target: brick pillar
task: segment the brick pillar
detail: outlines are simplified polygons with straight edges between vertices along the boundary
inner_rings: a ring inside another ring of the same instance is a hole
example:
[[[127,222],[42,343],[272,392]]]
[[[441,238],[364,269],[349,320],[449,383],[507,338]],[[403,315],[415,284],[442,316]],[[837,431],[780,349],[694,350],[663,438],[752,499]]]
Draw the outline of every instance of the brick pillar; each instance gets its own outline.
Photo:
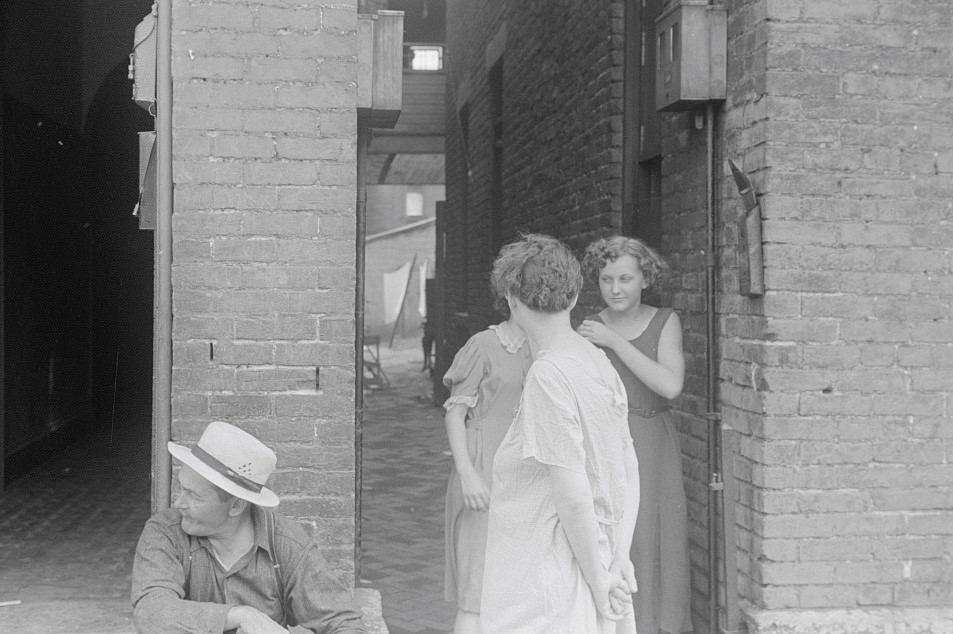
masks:
[[[173,439],[193,441],[210,420],[225,420],[251,431],[276,450],[279,464],[271,483],[282,498],[281,510],[312,528],[333,568],[352,582],[355,533],[354,344],[356,121],[356,1],[303,0],[230,3],[195,0],[174,3],[173,28],[174,133],[173,300]]]
[[[948,3],[886,3],[809,1],[795,3],[731,2],[733,93],[728,103],[729,149],[754,177],[762,196],[767,294],[763,299],[726,298],[722,305],[735,313],[723,340],[722,391],[728,421],[742,437],[735,465],[741,484],[739,512],[742,588],[749,632],[762,634],[912,632],[953,632],[953,575],[949,564],[953,521],[950,458],[953,346],[950,202],[953,141],[949,121],[935,119],[952,97],[949,65],[932,63],[939,45],[948,59],[953,6]]]

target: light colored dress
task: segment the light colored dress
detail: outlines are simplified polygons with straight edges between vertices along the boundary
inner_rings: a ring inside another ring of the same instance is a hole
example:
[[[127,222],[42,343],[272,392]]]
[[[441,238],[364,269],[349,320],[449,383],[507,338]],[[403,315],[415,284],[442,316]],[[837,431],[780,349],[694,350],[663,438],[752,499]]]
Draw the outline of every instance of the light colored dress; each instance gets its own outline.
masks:
[[[642,634],[662,632],[676,634],[692,631],[691,612],[691,590],[687,506],[683,477],[679,435],[670,412],[670,401],[648,388],[611,350],[606,350],[607,356],[617,370],[625,387],[629,403],[629,424],[640,466],[641,500],[632,546],[631,555],[639,590],[634,599],[637,626]],[[630,343],[648,357],[657,361],[661,332],[673,311],[669,308],[659,308],[644,331]],[[603,321],[598,314],[586,318]]]
[[[604,353],[574,332],[561,341],[558,349],[542,351],[527,375],[519,411],[498,450],[494,464],[481,617],[483,634],[608,634],[616,631],[616,623],[600,616],[556,510],[548,466],[557,466],[588,475],[600,534],[599,553],[606,568],[610,565],[627,499],[625,452],[632,442],[626,421],[627,403],[622,383]]]
[[[518,328],[504,322],[477,333],[459,350],[443,379],[444,383],[450,390],[450,396],[443,406],[448,409],[461,403],[467,406],[466,435],[470,460],[489,488],[491,484],[492,461],[496,451],[513,418],[521,394],[523,380],[532,360],[525,337]],[[480,607],[487,525],[487,512],[473,511],[465,507],[459,474],[453,469],[448,485],[445,509],[445,574],[444,595],[446,600],[456,602],[459,609],[478,613]]]

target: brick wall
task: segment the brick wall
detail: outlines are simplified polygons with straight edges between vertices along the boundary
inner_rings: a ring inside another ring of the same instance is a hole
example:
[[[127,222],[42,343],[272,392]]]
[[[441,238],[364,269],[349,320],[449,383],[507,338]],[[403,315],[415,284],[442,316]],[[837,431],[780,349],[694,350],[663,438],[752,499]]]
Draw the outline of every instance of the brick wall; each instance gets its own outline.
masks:
[[[447,248],[448,300],[452,310],[468,312],[471,333],[500,319],[492,309],[487,279],[495,252],[491,244],[488,219],[490,206],[492,137],[488,79],[489,65],[503,59],[502,242],[514,240],[522,232],[543,232],[567,241],[573,248],[581,249],[609,226],[618,226],[621,211],[622,81],[621,69],[622,3],[614,0],[553,2],[544,0],[469,2],[448,2],[448,78],[450,93],[448,119],[447,205],[448,227],[452,227]],[[461,128],[456,112],[466,104],[469,109],[469,161],[472,168],[468,184],[462,155]],[[452,277],[463,273],[465,248],[467,284]],[[471,219],[464,230],[464,214]]]
[[[334,568],[353,578],[354,520],[354,297],[356,137],[356,6],[353,0],[335,2],[270,0],[266,2],[176,2],[173,7],[174,155],[173,280],[173,438],[192,441],[209,421],[224,419],[252,431],[277,450],[279,466],[271,482],[282,497],[282,511],[312,527]]]
[[[941,0],[915,2],[729,0],[728,100],[716,109],[713,134],[716,265],[717,395],[724,426],[725,477],[729,480],[728,514],[735,538],[728,548],[728,574],[740,587],[728,603],[753,632],[953,632],[953,524],[950,452],[953,435],[953,203],[953,123],[950,116],[953,5]],[[486,288],[490,147],[487,59],[501,49],[504,60],[504,233],[507,240],[523,229],[550,232],[580,249],[599,231],[618,223],[619,160],[616,139],[620,3],[457,2],[448,4],[450,111],[447,143],[447,311],[472,331],[492,320]],[[677,402],[689,502],[696,628],[706,632],[708,482],[705,355],[707,121],[698,127],[695,113],[662,114],[662,251],[675,270],[658,293],[661,304],[676,307],[684,321],[687,370],[685,391]],[[739,221],[744,210],[726,163],[729,157],[752,177],[763,207],[766,294],[755,299],[739,293]],[[470,165],[462,159],[463,134],[454,114],[466,105]]]
[[[725,418],[737,434],[739,454],[742,595],[750,601],[749,629],[767,632],[878,632],[901,626],[928,632],[951,631],[953,523],[950,455],[953,339],[951,312],[953,223],[950,203],[953,138],[949,109],[953,6],[946,2],[836,3],[813,1],[783,3],[730,2],[730,96],[725,112],[727,153],[752,174],[763,199],[767,295],[761,300],[750,301],[732,293],[738,280],[724,273],[721,302],[721,393]],[[724,269],[732,270],[733,220],[740,210],[732,185],[725,188]]]

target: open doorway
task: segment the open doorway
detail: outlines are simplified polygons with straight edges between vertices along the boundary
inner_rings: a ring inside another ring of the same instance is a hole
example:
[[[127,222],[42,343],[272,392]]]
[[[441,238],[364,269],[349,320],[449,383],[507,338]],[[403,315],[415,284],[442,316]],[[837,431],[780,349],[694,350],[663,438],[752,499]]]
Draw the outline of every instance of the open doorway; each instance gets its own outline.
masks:
[[[0,33],[3,47],[0,167],[2,236],[0,244],[2,395],[0,428],[0,530],[3,534],[3,596],[35,601],[41,585],[56,598],[84,597],[111,584],[127,593],[125,564],[149,510],[152,369],[153,237],[132,214],[139,191],[139,131],[153,129],[153,118],[132,101],[127,64],[135,25],[151,8],[150,0],[5,0],[0,9]],[[71,578],[62,562],[97,564],[103,579]],[[57,578],[43,579],[45,572],[59,570]]]
[[[3,206],[3,427],[4,485],[15,479],[85,431],[104,426],[128,425],[128,420],[151,417],[152,233],[140,230],[132,211],[138,197],[138,131],[152,129],[152,118],[132,102],[127,70],[133,25],[151,6],[147,1],[130,13],[129,28],[116,28],[115,13],[102,14],[104,3],[66,2],[17,0],[5,3],[1,14],[3,39]]]

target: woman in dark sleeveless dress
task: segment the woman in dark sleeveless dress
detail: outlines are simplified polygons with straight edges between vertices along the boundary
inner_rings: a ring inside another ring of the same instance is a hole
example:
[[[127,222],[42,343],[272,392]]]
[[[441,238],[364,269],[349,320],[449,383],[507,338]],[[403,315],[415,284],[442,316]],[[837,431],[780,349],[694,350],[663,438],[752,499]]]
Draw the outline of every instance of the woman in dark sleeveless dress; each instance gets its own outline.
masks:
[[[680,319],[670,308],[658,308],[642,303],[642,292],[657,280],[666,265],[659,255],[637,239],[617,236],[596,241],[587,248],[583,263],[585,274],[598,283],[606,308],[596,315],[589,316],[579,328],[579,333],[603,349],[622,378],[629,401],[629,425],[639,463],[641,498],[631,553],[638,587],[633,600],[638,634],[679,634],[692,631],[690,612],[690,571],[686,504],[678,433],[669,412],[670,400],[681,394],[684,378],[684,362]]]

